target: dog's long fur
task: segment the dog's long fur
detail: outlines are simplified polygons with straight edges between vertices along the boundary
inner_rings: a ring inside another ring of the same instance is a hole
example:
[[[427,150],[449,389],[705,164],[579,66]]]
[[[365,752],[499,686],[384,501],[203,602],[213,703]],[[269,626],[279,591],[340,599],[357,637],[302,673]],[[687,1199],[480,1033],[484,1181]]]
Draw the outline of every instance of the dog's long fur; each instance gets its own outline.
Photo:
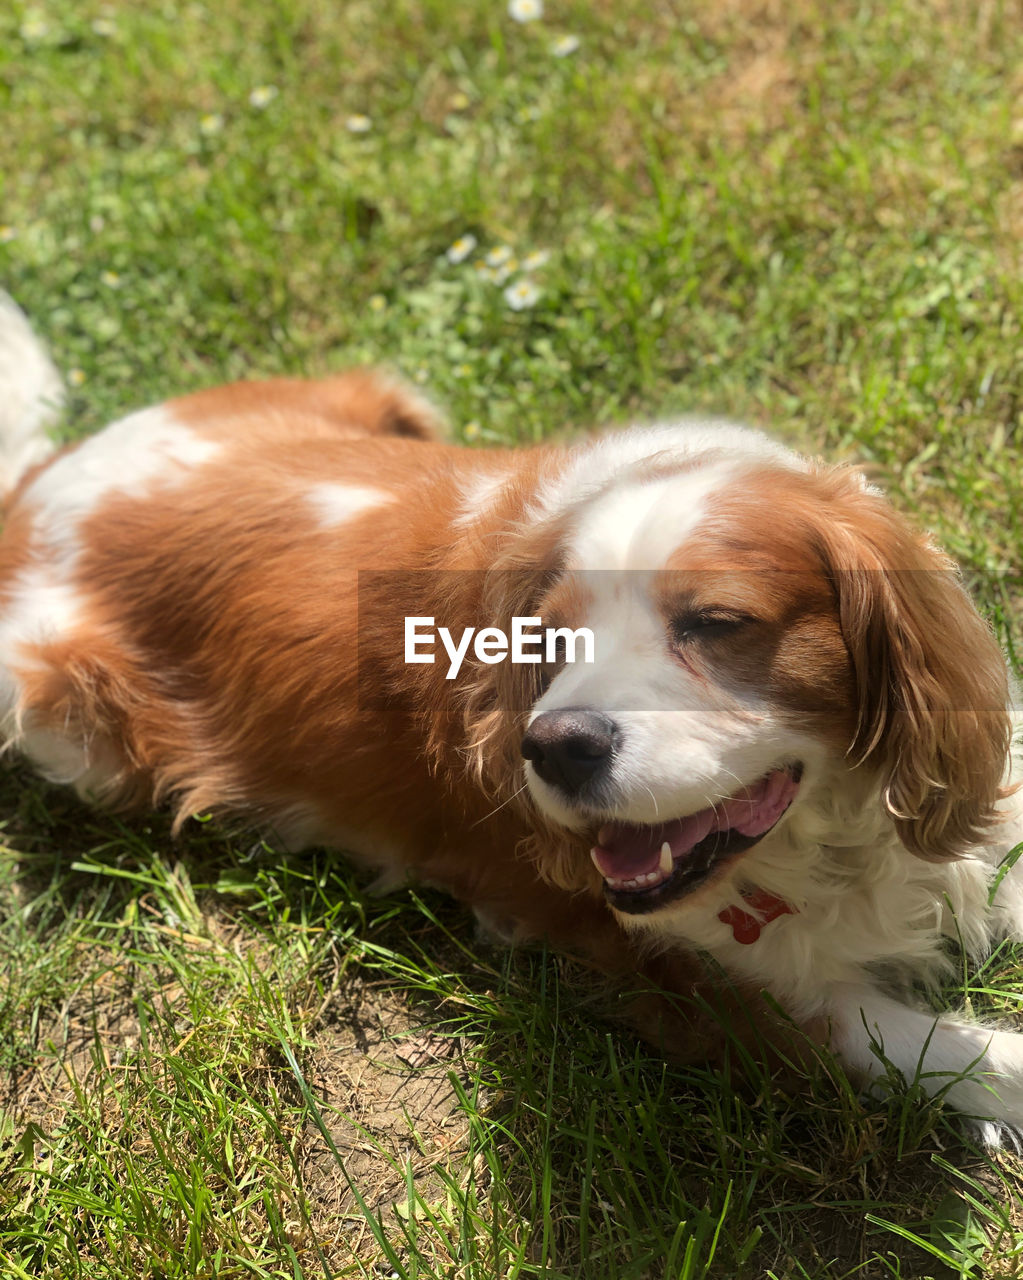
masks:
[[[1023,1123],[1023,1036],[917,1010],[899,993],[915,981],[935,986],[949,970],[945,944],[958,938],[974,958],[1023,932],[1021,876],[998,867],[1023,834],[1010,761],[1011,697],[1003,658],[948,561],[852,469],[808,462],[742,426],[696,420],[627,431],[567,448],[470,452],[438,441],[435,412],[410,391],[374,373],[229,386],[143,410],[45,461],[43,427],[60,391],[51,363],[17,309],[0,305],[0,450],[10,493],[0,555],[0,715],[6,744],[87,797],[114,808],[170,802],[180,822],[199,810],[241,816],[295,848],[318,843],[343,849],[394,883],[413,877],[445,887],[506,938],[543,939],[582,956],[633,993],[628,1016],[675,1057],[710,1058],[721,1049],[720,1015],[750,1040],[777,1033],[771,1002],[868,1078],[879,1072],[876,1050],[976,1117],[988,1141]],[[488,663],[471,652],[452,681],[443,652],[432,665],[405,662],[404,618],[429,617],[458,637],[464,627],[510,627],[514,616],[596,634],[594,662]]]

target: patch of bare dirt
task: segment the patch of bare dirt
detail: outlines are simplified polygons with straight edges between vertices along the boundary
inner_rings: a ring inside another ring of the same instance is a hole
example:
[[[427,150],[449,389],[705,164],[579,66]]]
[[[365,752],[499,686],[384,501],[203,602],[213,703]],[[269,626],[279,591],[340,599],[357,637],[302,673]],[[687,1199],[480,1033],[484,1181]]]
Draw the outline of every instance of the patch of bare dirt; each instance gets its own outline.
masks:
[[[406,1172],[409,1167],[422,1197],[443,1199],[444,1185],[435,1169],[460,1167],[465,1157],[469,1125],[459,1109],[451,1075],[466,1077],[465,1044],[458,1038],[438,1035],[418,1023],[399,992],[356,981],[337,994],[329,1024],[319,1028],[307,1078],[321,1104],[330,1143],[310,1119],[303,1134],[303,1184],[321,1219],[364,1223],[352,1186],[357,1186],[365,1203],[376,1212],[406,1202]]]
[[[81,991],[64,1001],[36,1030],[37,1053],[33,1060],[8,1073],[0,1073],[0,1112],[7,1112],[16,1121],[31,1121],[48,1130],[60,1123],[73,1096],[72,1082],[85,1082],[98,1070],[108,1070],[138,1045],[139,1022],[134,998],[135,980],[124,974],[106,973],[100,990]]]

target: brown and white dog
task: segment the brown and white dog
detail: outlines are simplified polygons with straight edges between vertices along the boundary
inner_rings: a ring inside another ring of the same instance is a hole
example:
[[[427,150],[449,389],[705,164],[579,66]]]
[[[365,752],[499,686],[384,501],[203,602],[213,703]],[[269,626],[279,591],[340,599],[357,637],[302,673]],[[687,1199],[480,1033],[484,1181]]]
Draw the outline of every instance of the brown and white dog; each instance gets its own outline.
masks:
[[[1004,660],[948,561],[851,468],[812,463],[742,426],[693,420],[626,431],[572,446],[471,452],[438,441],[433,411],[411,392],[375,373],[233,385],[146,408],[44,461],[43,427],[60,382],[20,312],[0,306],[0,429],[9,496],[0,556],[0,726],[7,744],[86,797],[115,808],[170,802],[179,817],[215,810],[259,824],[289,846],[333,845],[393,882],[413,878],[444,886],[505,937],[541,939],[581,955],[633,991],[654,982],[669,995],[636,994],[629,1015],[676,1057],[713,1056],[721,1035],[711,1011],[731,1008],[713,973],[724,969],[755,1011],[762,990],[866,1077],[883,1074],[877,1053],[976,1117],[988,1142],[1023,1124],[1023,1036],[915,1009],[898,991],[948,976],[950,938],[979,958],[1000,938],[1023,936],[1023,878],[1001,862],[1023,835],[1023,817],[1010,785],[1010,691]],[[513,660],[501,638],[538,625]]]

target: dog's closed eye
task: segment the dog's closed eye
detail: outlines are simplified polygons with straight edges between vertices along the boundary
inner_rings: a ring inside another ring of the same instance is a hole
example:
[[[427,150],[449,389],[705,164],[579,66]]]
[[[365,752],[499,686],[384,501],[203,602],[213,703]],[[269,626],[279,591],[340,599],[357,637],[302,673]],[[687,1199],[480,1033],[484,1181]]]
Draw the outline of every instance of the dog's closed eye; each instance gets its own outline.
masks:
[[[741,628],[756,621],[750,615],[725,609],[710,608],[684,612],[672,618],[670,625],[670,632],[673,642],[680,646],[690,643],[706,640],[712,640],[735,634]]]

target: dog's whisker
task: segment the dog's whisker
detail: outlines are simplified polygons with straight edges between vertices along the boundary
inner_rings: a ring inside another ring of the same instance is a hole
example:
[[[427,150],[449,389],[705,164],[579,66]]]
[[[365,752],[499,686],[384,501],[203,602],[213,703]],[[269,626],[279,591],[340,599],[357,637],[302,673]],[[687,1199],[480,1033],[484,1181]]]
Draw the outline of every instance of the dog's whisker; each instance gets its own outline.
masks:
[[[509,804],[511,803],[527,789],[529,783],[523,783],[510,795],[503,801],[488,813],[470,825],[469,830],[474,829],[492,818]]]

